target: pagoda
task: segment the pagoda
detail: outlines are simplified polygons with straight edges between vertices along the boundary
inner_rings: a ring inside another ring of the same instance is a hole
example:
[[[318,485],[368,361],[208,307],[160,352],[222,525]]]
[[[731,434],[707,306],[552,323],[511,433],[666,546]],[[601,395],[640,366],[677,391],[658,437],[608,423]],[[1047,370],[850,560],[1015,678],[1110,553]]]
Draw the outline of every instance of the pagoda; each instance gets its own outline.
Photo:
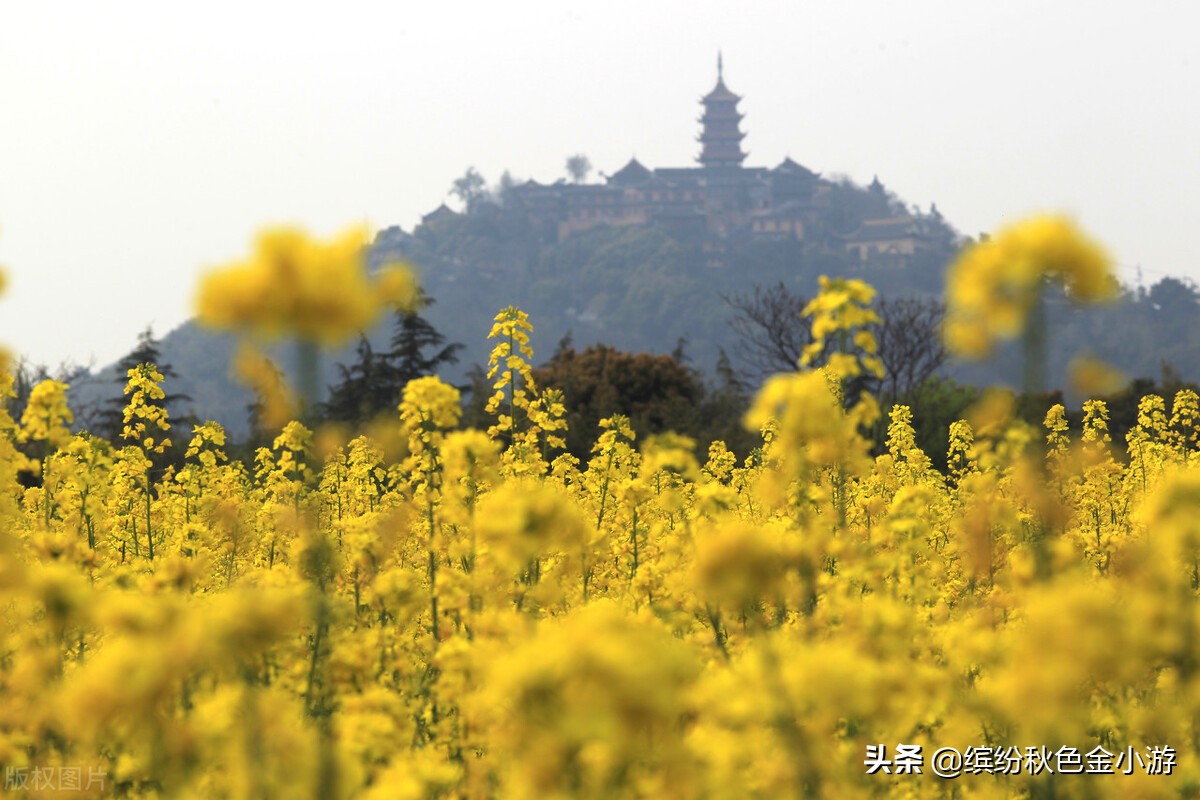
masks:
[[[705,110],[700,120],[703,127],[698,140],[702,145],[702,151],[697,159],[704,168],[740,168],[746,155],[741,148],[741,141],[744,135],[738,127],[743,116],[736,108],[741,98],[726,87],[723,81],[722,55],[718,54],[718,79],[715,88],[701,100]]]

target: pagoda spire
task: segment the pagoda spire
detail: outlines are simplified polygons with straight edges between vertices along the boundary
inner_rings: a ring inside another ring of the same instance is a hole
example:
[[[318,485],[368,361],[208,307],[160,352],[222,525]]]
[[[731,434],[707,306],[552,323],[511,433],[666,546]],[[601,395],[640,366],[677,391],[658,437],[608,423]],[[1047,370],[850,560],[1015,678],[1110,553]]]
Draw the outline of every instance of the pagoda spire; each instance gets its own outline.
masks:
[[[719,49],[718,54],[717,64],[718,68],[718,82],[723,82],[723,60],[721,51]]]

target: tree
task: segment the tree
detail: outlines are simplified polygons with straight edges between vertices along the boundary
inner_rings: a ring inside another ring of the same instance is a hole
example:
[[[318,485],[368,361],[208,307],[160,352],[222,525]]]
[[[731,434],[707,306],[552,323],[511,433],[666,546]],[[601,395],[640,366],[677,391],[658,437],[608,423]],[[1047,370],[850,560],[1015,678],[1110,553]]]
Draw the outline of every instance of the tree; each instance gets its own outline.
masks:
[[[576,154],[567,158],[565,167],[568,175],[571,179],[573,183],[580,184],[584,183],[592,170],[592,166],[590,161],[584,154]]]
[[[380,412],[398,403],[399,392],[397,388],[394,372],[385,354],[376,353],[366,335],[360,335],[356,349],[357,361],[350,366],[336,365],[341,377],[340,383],[329,388],[329,397],[318,409],[318,416],[323,419],[357,423],[370,419]]]
[[[742,421],[748,409],[750,400],[749,390],[723,349],[719,349],[714,378],[711,382],[706,382],[704,397],[699,407],[699,425],[695,430],[686,432],[695,438],[699,447],[697,456],[704,461],[707,445],[716,440],[722,440],[730,450],[741,457],[749,455],[750,451],[761,444],[758,432],[747,430]]]
[[[465,210],[470,213],[486,195],[486,182],[482,175],[472,166],[468,168],[464,175],[453,182],[450,193],[462,202]]]
[[[1180,279],[1169,277],[1163,277],[1151,287],[1147,296],[1157,311],[1178,312],[1182,315],[1192,315],[1200,304],[1200,289],[1189,279]]]
[[[910,404],[920,387],[947,363],[949,354],[942,340],[941,329],[945,314],[945,306],[935,298],[919,297],[880,298],[875,307],[883,321],[876,330],[878,353],[886,371],[880,389],[881,396],[890,401]]]
[[[517,181],[507,169],[502,174],[493,192],[494,197],[500,206],[505,207],[509,206],[512,194],[517,185]]]
[[[458,363],[458,354],[465,346],[459,342],[443,345],[447,338],[418,313],[436,302],[420,289],[412,311],[400,311],[396,313],[394,332],[390,343],[391,349],[386,356],[397,372],[397,376],[401,388],[410,381],[417,378],[435,374],[440,366]],[[441,348],[431,355],[425,355],[426,348]]]
[[[949,355],[940,338],[944,307],[936,299],[921,297],[898,298],[880,298],[874,307],[883,321],[875,327],[879,356],[885,368],[885,377],[875,389],[885,401],[909,401],[921,386],[946,363]],[[808,299],[793,293],[781,283],[766,289],[757,286],[751,294],[725,296],[726,303],[736,312],[730,323],[738,338],[736,345],[738,353],[757,370],[760,377],[776,372],[796,370],[802,352],[811,340],[810,324],[803,314]]]
[[[793,294],[782,282],[765,289],[757,285],[751,294],[724,295],[723,300],[735,312],[730,324],[736,336],[735,352],[751,365],[757,377],[762,378],[774,373],[796,370],[805,347],[812,341],[810,328],[802,313],[808,302],[807,298]]]
[[[607,345],[592,345],[580,353],[565,341],[549,362],[533,371],[538,386],[557,388],[563,392],[568,424],[567,449],[577,457],[586,460],[597,435],[599,421],[614,414],[628,416],[634,429],[640,436],[669,430],[684,433],[695,431],[699,420],[697,410],[704,396],[704,385],[695,373],[671,356],[624,352]]]
[[[404,387],[409,381],[436,373],[441,365],[457,363],[462,344],[456,343],[444,345],[445,337],[420,315],[420,310],[429,307],[434,301],[421,290],[411,311],[398,311],[395,316],[394,331],[388,353],[377,353],[364,335],[356,347],[357,361],[350,366],[338,365],[342,382],[331,387],[328,401],[320,406],[319,415],[324,419],[355,423],[365,422],[382,413],[395,411]],[[433,348],[441,348],[430,354],[426,352]]]

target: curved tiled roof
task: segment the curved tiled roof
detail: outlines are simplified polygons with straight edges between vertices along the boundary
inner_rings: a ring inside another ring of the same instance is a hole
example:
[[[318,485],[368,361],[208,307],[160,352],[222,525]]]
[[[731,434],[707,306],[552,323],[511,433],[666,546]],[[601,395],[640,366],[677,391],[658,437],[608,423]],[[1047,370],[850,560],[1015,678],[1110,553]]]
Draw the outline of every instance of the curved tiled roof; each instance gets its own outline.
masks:
[[[615,173],[608,178],[609,183],[624,185],[646,182],[652,177],[651,171],[639,162],[636,157],[631,159],[628,163]]]
[[[819,177],[818,174],[813,172],[806,167],[800,164],[789,157],[787,157],[771,171],[782,174],[793,175],[804,177]]]
[[[714,101],[718,102],[729,101],[739,101],[741,98],[728,89],[724,84],[723,79],[719,78],[716,85],[712,91],[702,98],[702,102],[707,103]]]

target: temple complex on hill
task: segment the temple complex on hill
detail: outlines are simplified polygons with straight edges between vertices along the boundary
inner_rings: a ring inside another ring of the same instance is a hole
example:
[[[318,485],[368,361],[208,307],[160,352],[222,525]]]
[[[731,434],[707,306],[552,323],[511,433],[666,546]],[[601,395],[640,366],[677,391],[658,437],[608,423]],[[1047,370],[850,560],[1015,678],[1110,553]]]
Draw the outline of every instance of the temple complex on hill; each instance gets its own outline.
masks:
[[[805,240],[827,215],[836,185],[788,157],[773,168],[742,166],[748,155],[743,148],[742,113],[737,109],[741,98],[725,85],[722,60],[718,54],[716,85],[701,101],[698,166],[649,168],[634,158],[600,183],[567,183],[541,184],[532,180],[513,187],[510,194],[536,222],[555,232],[560,240],[593,227],[658,224],[677,235],[707,239],[719,247],[719,242],[733,238]],[[857,231],[839,234],[840,246],[863,262],[877,256],[907,256],[926,246],[928,217],[896,214],[877,178],[868,189],[877,201],[872,203],[880,218],[863,219]]]

